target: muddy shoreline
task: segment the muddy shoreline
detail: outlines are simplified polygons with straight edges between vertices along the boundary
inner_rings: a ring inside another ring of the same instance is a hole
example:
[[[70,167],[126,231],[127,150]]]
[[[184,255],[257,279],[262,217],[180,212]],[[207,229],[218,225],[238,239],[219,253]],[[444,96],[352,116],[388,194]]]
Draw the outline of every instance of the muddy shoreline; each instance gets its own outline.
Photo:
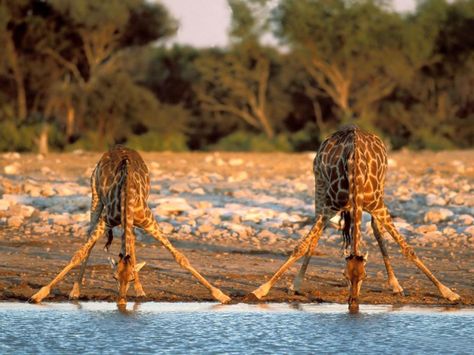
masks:
[[[158,220],[174,245],[180,249],[203,275],[238,302],[248,293],[267,280],[295,247],[300,236],[306,233],[311,224],[314,186],[311,169],[311,154],[171,153],[148,153],[143,155],[151,171],[152,187],[150,203]],[[24,301],[56,275],[86,239],[89,196],[88,175],[100,156],[94,153],[54,154],[45,158],[34,155],[2,156],[0,160],[0,261],[0,300]],[[399,228],[420,257],[441,282],[459,294],[462,299],[455,307],[474,305],[474,238],[472,234],[474,174],[474,151],[463,152],[417,153],[404,152],[391,154],[386,186],[386,200]],[[449,306],[453,304],[441,298],[433,284],[400,254],[398,246],[386,235],[389,253],[398,279],[405,290],[405,296],[393,295],[386,284],[386,275],[380,251],[364,220],[365,249],[369,252],[368,278],[364,284],[360,300],[362,304],[438,305]],[[346,302],[347,288],[342,273],[344,262],[339,231],[329,228],[322,237],[307,272],[302,295],[289,296],[287,290],[300,266],[299,262],[290,268],[262,302]],[[137,260],[148,262],[139,274],[147,296],[139,301],[201,302],[213,300],[205,288],[175,262],[169,252],[147,236],[138,233]],[[102,250],[105,239],[100,240],[92,253],[80,300],[96,300],[115,301],[115,284],[107,258],[118,254],[119,241],[116,237],[109,254]],[[67,301],[77,269],[73,269],[45,301]],[[133,287],[129,287],[129,301],[135,301]]]

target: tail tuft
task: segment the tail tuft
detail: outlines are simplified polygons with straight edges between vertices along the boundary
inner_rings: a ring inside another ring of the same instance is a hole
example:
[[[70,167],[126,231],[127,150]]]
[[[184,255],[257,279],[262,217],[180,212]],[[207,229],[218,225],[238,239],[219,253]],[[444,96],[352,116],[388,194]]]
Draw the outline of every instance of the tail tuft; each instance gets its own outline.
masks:
[[[344,222],[344,225],[342,230],[343,242],[343,249],[346,249],[350,247],[352,242],[351,227],[352,222],[351,215],[350,211],[343,211],[341,214],[341,220],[345,221]]]

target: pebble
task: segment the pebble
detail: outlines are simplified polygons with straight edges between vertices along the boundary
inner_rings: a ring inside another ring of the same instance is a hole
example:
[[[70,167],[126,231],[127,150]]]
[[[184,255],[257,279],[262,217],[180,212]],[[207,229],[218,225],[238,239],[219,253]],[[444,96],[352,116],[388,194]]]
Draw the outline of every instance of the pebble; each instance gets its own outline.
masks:
[[[474,237],[474,226],[471,226],[467,227],[464,231],[465,234],[470,236],[473,237]]]
[[[474,217],[470,215],[464,214],[457,216],[457,220],[464,224],[465,225],[472,225],[474,222]],[[1,199],[0,201],[1,203]]]
[[[189,192],[190,190],[189,186],[185,183],[176,183],[178,184],[174,184],[169,187],[169,190],[174,193],[180,193]]]
[[[228,163],[229,165],[234,167],[242,165],[244,162],[244,160],[239,158],[232,158],[234,159],[230,159]]]
[[[437,209],[432,209],[427,212],[424,217],[424,221],[428,223],[438,223],[450,219],[454,214],[451,210],[444,208],[435,208]]]
[[[23,223],[23,217],[21,216],[12,216],[7,219],[7,224],[9,227],[16,228],[20,227]]]
[[[235,175],[230,176],[227,180],[229,182],[241,182],[248,179],[249,174],[245,171],[241,171]]]
[[[428,194],[426,197],[426,203],[428,206],[432,206],[436,205],[441,206],[445,206],[447,202],[446,201],[446,200],[441,197],[438,196],[433,194]]]
[[[157,214],[163,214],[177,213],[187,211],[189,211],[193,209],[184,198],[162,198],[155,201],[158,205],[155,209]]]
[[[4,173],[6,174],[13,175],[18,173],[19,171],[19,166],[21,166],[17,163],[15,163],[8,165],[4,166]]]

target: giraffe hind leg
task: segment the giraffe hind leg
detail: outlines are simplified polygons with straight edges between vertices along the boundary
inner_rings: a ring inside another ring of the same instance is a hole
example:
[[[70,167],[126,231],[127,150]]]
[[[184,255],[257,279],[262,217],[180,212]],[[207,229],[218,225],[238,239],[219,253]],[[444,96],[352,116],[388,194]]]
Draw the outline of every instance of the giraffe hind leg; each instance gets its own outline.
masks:
[[[441,295],[445,298],[452,302],[460,300],[460,296],[441,283],[431,272],[417,256],[414,251],[412,247],[407,244],[405,240],[400,234],[395,227],[392,221],[388,211],[386,207],[383,208],[374,213],[374,217],[382,224],[392,237],[399,245],[404,256],[415,264],[433,283],[438,289]]]
[[[134,234],[130,241],[130,250],[131,254],[132,266],[134,270],[134,287],[135,293],[137,297],[145,297],[146,295],[144,291],[141,283],[139,279],[139,272],[136,267],[137,266],[136,257],[135,240],[135,236]]]
[[[305,256],[302,264],[300,269],[288,291],[289,294],[292,295],[297,294],[301,294],[301,288],[304,278],[306,272],[313,252],[317,245],[319,238],[313,238],[313,239],[309,248]]]
[[[266,295],[286,270],[295,262],[308,252],[309,247],[315,243],[314,239],[318,239],[320,236],[322,231],[326,225],[327,217],[320,215],[317,219],[310,232],[304,237],[303,237],[295,248],[292,254],[284,264],[280,266],[280,267],[271,278],[270,280],[263,284],[253,291],[251,293],[255,298],[260,299]]]
[[[189,261],[180,251],[175,248],[161,231],[150,210],[146,212],[148,216],[147,219],[148,224],[143,225],[142,228],[147,232],[154,238],[160,242],[171,253],[178,264],[182,267],[187,270],[203,285],[208,289],[213,297],[217,300],[222,303],[229,303],[232,299],[224,293],[218,288],[214,286],[210,283],[191,265]]]
[[[392,289],[393,293],[396,294],[403,295],[403,289],[399,283],[395,275],[394,271],[390,262],[390,259],[387,251],[382,233],[381,234],[382,228],[379,223],[373,216],[371,220],[371,225],[376,239],[383,257],[383,259],[386,269],[388,280],[388,284]]]

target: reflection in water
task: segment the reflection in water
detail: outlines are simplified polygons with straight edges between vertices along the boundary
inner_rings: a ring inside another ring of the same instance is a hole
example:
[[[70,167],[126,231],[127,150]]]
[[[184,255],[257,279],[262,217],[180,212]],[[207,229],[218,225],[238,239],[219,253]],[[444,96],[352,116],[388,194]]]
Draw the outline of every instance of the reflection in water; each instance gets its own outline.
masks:
[[[474,309],[419,307],[402,307],[362,305],[358,314],[348,314],[347,305],[329,304],[261,304],[253,305],[241,304],[226,306],[213,303],[128,303],[128,309],[117,309],[116,303],[96,302],[46,304],[42,306],[17,303],[0,303],[0,353],[95,353],[162,353],[166,354],[239,353],[253,354],[268,353],[388,353],[466,353],[473,347]]]

